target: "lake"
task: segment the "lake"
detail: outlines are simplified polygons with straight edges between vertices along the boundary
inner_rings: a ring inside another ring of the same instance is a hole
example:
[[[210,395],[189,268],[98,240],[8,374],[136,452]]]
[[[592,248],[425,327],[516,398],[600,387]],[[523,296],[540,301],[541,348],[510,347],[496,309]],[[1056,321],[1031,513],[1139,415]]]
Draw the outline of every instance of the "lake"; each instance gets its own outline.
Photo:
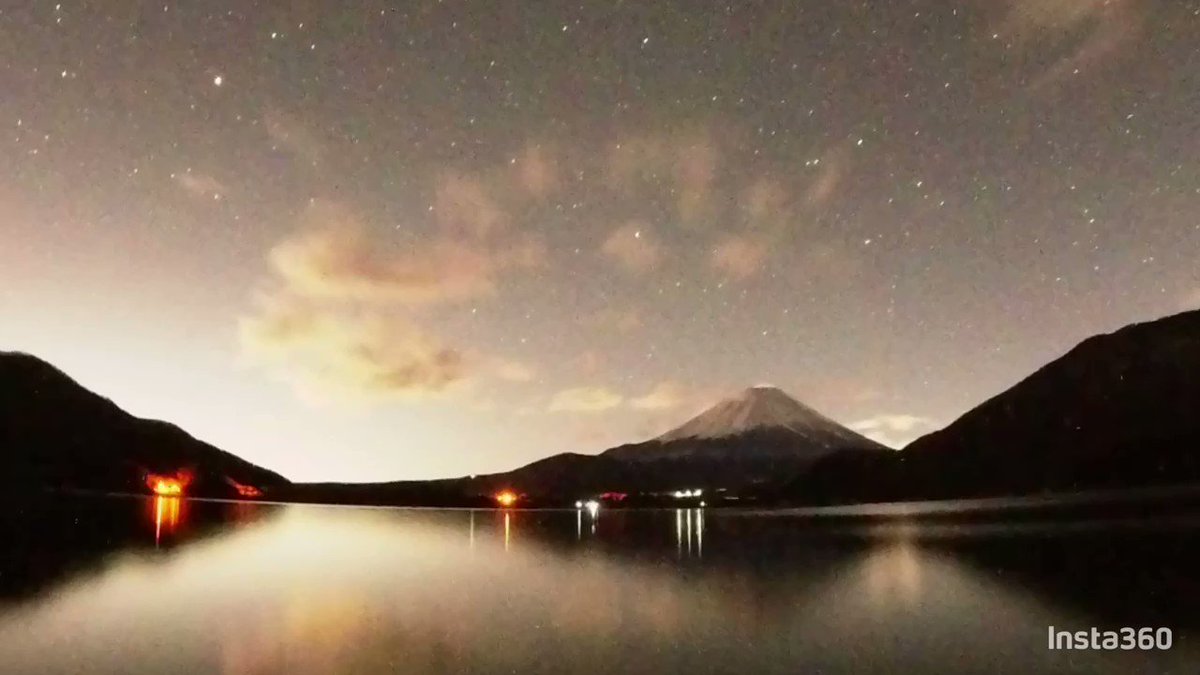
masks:
[[[5,501],[0,566],[0,670],[6,673],[648,673],[896,673],[1194,672],[1200,663],[1199,552],[1191,551],[1200,521],[1190,517],[979,522],[969,519],[847,518],[710,510],[490,511],[350,508],[184,500],[76,496]],[[1173,629],[1170,651],[1049,651],[1047,626],[1070,631],[1148,626]]]

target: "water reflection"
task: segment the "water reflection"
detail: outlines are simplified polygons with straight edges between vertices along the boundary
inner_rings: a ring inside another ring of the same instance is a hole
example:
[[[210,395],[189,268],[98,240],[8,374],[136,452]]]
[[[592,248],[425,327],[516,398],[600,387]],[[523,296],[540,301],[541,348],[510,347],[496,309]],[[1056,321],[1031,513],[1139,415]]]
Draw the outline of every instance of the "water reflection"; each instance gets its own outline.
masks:
[[[864,586],[869,597],[878,605],[900,604],[910,606],[920,598],[924,590],[922,568],[919,552],[912,541],[900,541],[875,549],[861,561],[861,572],[865,580]]]
[[[176,496],[157,496],[152,499],[152,518],[155,530],[155,547],[160,545],[164,530],[168,535],[174,534],[179,527],[182,520],[183,506],[184,502],[183,498]]]
[[[1032,671],[1151,672],[1200,657],[1182,636],[1186,615],[1159,618],[1177,623],[1177,648],[1166,654],[1055,654],[1044,651],[1045,627],[1105,625],[1105,617],[1028,581],[1047,565],[1037,557],[1052,551],[1060,565],[1090,565],[1109,579],[1137,584],[1138,567],[1121,567],[1136,551],[1167,548],[1166,564],[1185,571],[1196,562],[1168,540],[1117,542],[1112,536],[1053,545],[1036,539],[991,540],[998,552],[929,543],[912,523],[850,537],[775,519],[734,518],[700,509],[603,513],[506,511],[448,512],[262,506],[247,527],[196,528],[208,519],[244,517],[230,505],[178,501],[196,538],[161,553],[124,546],[105,565],[18,605],[0,608],[0,661],[14,672],[222,672],[234,675],[266,673],[481,672],[862,672]],[[170,504],[153,500],[156,534],[166,540],[172,526]],[[69,514],[85,523],[105,509],[92,506]],[[1159,591],[1176,590],[1175,603],[1198,597],[1157,581]]]
[[[703,558],[704,509],[675,509],[675,520],[676,558],[683,559],[686,548],[686,557]],[[695,547],[693,554],[693,542]]]

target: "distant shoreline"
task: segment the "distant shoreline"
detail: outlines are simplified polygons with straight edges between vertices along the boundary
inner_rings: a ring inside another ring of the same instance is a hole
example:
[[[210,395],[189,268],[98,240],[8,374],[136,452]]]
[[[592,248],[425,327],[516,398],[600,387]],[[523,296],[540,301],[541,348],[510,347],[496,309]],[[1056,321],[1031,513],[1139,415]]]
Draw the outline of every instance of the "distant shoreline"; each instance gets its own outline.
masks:
[[[807,507],[766,507],[723,504],[700,506],[689,502],[676,505],[608,505],[601,511],[666,512],[702,509],[733,517],[793,518],[809,523],[897,522],[1006,523],[1049,519],[1071,521],[1098,518],[1147,520],[1191,515],[1200,520],[1200,483],[1160,487],[1098,490],[1057,494],[941,500],[929,500]],[[307,506],[391,510],[527,512],[572,512],[579,509],[569,506],[500,507],[493,505],[376,504],[339,501],[268,499],[240,499],[198,496],[166,497],[202,502],[280,506]],[[154,494],[67,489],[47,489],[45,493],[90,497],[154,499]]]

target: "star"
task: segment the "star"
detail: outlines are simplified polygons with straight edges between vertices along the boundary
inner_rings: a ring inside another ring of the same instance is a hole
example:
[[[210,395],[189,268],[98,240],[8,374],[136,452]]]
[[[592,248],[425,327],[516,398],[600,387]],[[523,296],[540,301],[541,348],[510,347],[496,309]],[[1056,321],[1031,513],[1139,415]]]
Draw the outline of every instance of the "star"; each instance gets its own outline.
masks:
[[[520,379],[532,399],[632,375],[630,397],[662,378],[733,391],[771,373],[850,418],[871,418],[883,404],[946,420],[994,393],[980,382],[1019,378],[1038,355],[1061,351],[1081,335],[1172,312],[1200,294],[1200,159],[1192,152],[1195,116],[1171,85],[1192,82],[1194,3],[1009,0],[1016,10],[996,13],[982,0],[933,12],[904,3],[789,2],[766,15],[731,4],[576,2],[529,22],[513,22],[504,3],[424,1],[351,16],[316,2],[291,15],[246,2],[230,14],[199,3],[158,3],[143,22],[113,21],[103,2],[8,0],[7,75],[20,85],[0,95],[0,141],[18,161],[0,164],[0,245],[0,270],[69,267],[74,286],[57,275],[32,275],[12,288],[30,287],[29,309],[63,297],[68,316],[95,319],[132,362],[154,364],[131,345],[151,344],[156,327],[191,321],[170,297],[197,299],[197,321],[213,328],[178,337],[180,372],[197,363],[240,363],[242,349],[262,349],[254,376],[286,383],[334,374],[356,388],[470,384],[438,405],[467,407],[476,391],[505,401],[515,384],[491,377],[494,362],[520,362],[538,377]],[[345,472],[360,478],[455,474],[518,466],[563,441],[540,424],[517,424],[484,443],[465,423],[445,430],[431,423],[417,432],[435,459],[397,450],[386,423],[341,435],[364,441],[363,464]],[[302,407],[290,387],[275,387],[261,405],[242,376],[221,381],[213,395],[244,401],[250,414],[282,410],[299,420],[286,440],[327,471],[343,473],[326,440],[345,430]],[[243,344],[236,328],[255,316],[261,294],[304,305],[309,335],[272,345]],[[130,310],[116,314],[75,288],[112,284],[112,271],[141,256],[157,263],[121,268]],[[853,401],[817,384],[846,378],[846,364],[860,364],[866,386],[892,393],[880,403]],[[66,340],[46,317],[30,309],[5,318],[4,335],[20,329],[51,347]],[[261,449],[260,439],[231,422],[202,418],[233,446]],[[605,421],[624,440],[645,422],[632,408],[619,405]],[[129,245],[112,251],[72,248],[90,227]],[[991,360],[986,378],[972,378],[954,364],[976,363],[1003,338],[1006,356]],[[264,448],[261,462],[306,479],[304,464]],[[197,412],[155,391],[162,416],[194,422]],[[382,405],[402,415],[414,406],[405,390]],[[928,398],[917,372],[936,372],[938,397]],[[649,335],[664,340],[651,362],[640,359]],[[587,354],[587,374],[560,367]],[[888,316],[923,329],[897,331]]]

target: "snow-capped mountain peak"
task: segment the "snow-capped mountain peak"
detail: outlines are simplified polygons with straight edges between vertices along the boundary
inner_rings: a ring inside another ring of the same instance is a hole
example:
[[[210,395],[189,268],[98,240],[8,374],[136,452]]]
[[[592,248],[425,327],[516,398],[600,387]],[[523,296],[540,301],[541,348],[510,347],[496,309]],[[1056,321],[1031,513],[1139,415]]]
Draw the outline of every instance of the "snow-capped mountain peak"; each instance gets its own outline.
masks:
[[[669,441],[687,438],[717,438],[734,435],[756,429],[786,429],[805,436],[832,436],[843,439],[855,435],[837,423],[796,400],[780,389],[770,385],[759,385],[744,390],[734,397],[723,400],[677,428],[658,437],[657,441]]]

